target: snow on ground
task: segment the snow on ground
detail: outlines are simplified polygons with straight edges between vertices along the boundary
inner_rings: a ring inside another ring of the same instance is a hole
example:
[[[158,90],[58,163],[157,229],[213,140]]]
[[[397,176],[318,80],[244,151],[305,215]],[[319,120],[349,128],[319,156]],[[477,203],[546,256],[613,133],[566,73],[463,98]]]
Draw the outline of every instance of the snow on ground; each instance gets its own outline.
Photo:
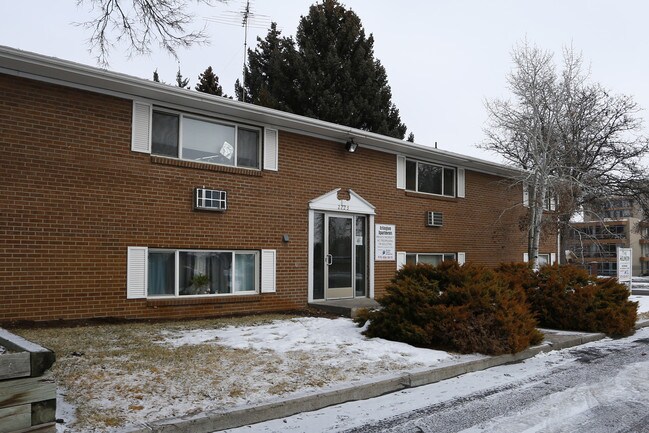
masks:
[[[638,314],[649,312],[649,296],[645,296],[633,295],[629,297],[629,300],[634,301],[639,303],[638,310]]]
[[[520,363],[497,366],[487,370],[470,373],[430,385],[413,388],[367,400],[350,402],[307,413],[224,431],[228,433],[288,433],[295,432],[326,433],[357,428],[367,423],[377,422],[433,405],[454,400],[464,396],[532,378],[550,369],[574,362],[575,356],[568,353],[569,349],[539,354]],[[579,408],[575,401],[592,398],[598,399],[599,403],[621,399],[646,398],[646,391],[649,387],[649,361],[626,366],[615,376],[598,385],[580,386],[541,399],[527,411],[511,415],[509,419],[498,418],[496,424],[482,425],[476,430],[469,429],[462,433],[495,432],[503,431],[503,426],[512,426],[506,430],[531,432],[546,431],[546,420],[560,420],[575,413]],[[584,347],[623,347],[630,343],[625,339],[615,340],[607,339],[585,345]],[[636,337],[649,337],[649,328],[643,328],[636,333]],[[524,424],[527,428],[513,429],[518,424]]]
[[[298,318],[289,320],[276,321],[268,325],[239,327],[232,326],[218,329],[168,333],[164,342],[175,347],[190,344],[199,344],[208,342],[236,349],[270,350],[280,353],[286,353],[299,350],[324,354],[336,353],[336,356],[325,361],[333,366],[339,363],[354,361],[369,363],[387,359],[403,364],[423,366],[432,366],[443,360],[458,357],[442,351],[418,348],[402,343],[376,338],[370,339],[362,335],[364,328],[358,328],[350,319]]]
[[[286,390],[291,395],[298,395],[338,386],[347,385],[376,376],[475,359],[480,355],[455,355],[440,351],[417,348],[404,344],[381,339],[368,339],[350,319],[298,318],[274,321],[269,324],[250,326],[231,326],[215,329],[161,330],[157,344],[178,348],[195,345],[208,344],[236,350],[242,349],[242,356],[250,350],[260,353],[254,358],[265,359],[273,365],[270,370],[261,360],[244,374],[231,369],[229,381],[224,381],[220,390],[210,388],[210,382],[188,390],[185,378],[166,377],[163,390],[150,401],[137,401],[138,410],[129,414],[129,423],[140,423],[199,410],[212,410],[216,407],[264,402],[285,398],[290,395],[273,393],[271,385],[285,382],[293,386]],[[360,422],[366,422],[377,412],[387,415],[415,409],[479,389],[496,386],[501,383],[503,374],[497,367],[474,377],[480,378],[460,383],[453,379],[436,386],[434,394],[424,387],[396,393],[407,398],[374,400],[343,415],[318,412],[316,417],[323,417],[317,424],[328,427],[338,425],[341,419],[360,418]],[[506,379],[531,376],[553,364],[567,362],[559,352],[551,355],[540,355],[524,364],[509,367]],[[298,416],[295,426],[282,422],[269,430],[252,430],[257,431],[306,431],[316,431],[312,423],[300,424]],[[64,402],[65,395],[61,394],[57,400],[57,417],[70,420],[76,408]],[[308,371],[322,379],[319,384],[303,382],[297,361],[307,359]],[[113,388],[119,388],[129,383],[135,387],[143,377],[137,378],[115,375]],[[639,302],[639,313],[649,312],[649,296],[631,296],[631,300]],[[244,391],[239,402],[236,398],[222,398],[221,394],[236,385]],[[58,426],[60,431],[77,431]],[[350,428],[357,424],[342,423]],[[325,378],[334,370],[340,372]],[[267,380],[269,387],[261,386]]]

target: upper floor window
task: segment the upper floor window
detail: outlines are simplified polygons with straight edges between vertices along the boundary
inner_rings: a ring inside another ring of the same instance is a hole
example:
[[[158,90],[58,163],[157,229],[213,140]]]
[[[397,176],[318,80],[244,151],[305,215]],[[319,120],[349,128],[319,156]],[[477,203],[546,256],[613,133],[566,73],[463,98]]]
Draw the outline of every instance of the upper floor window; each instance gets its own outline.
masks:
[[[154,110],[152,116],[152,132],[151,153],[164,156],[215,164],[260,169],[261,130],[253,127],[246,127],[188,115],[180,113]]]
[[[413,191],[438,195],[454,197],[456,192],[455,181],[456,177],[454,168],[436,165],[419,161],[410,160],[406,160],[406,189]]]

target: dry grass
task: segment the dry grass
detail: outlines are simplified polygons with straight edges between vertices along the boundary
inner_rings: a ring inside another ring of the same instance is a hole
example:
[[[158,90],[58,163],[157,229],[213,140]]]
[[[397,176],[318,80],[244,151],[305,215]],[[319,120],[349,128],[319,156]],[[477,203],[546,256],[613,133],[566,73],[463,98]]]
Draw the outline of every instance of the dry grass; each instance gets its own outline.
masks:
[[[208,342],[203,344],[181,345],[162,344],[168,337],[181,331],[216,329],[228,326],[245,326],[266,324],[278,319],[290,319],[296,316],[276,315],[176,322],[109,324],[56,328],[13,328],[13,332],[55,351],[58,359],[51,371],[66,402],[74,406],[76,422],[64,418],[66,432],[104,432],[138,422],[144,422],[230,407],[241,403],[253,403],[311,389],[356,381],[366,377],[409,368],[404,364],[396,363],[388,359],[355,361],[341,357],[344,344],[338,349],[279,352],[255,349],[236,349]]]
[[[271,353],[227,348],[208,344],[173,347],[159,344],[165,332],[198,329],[213,329],[231,325],[240,326],[263,324],[288,316],[267,315],[250,317],[177,322],[92,325],[62,328],[11,329],[15,333],[55,351],[57,358],[52,373],[66,400],[76,407],[76,422],[72,431],[106,431],[129,422],[129,413],[138,412],[152,415],[154,420],[162,412],[160,406],[165,402],[173,407],[164,408],[170,417],[205,410],[198,403],[207,397],[222,406],[239,403],[249,392],[246,385],[238,383],[237,377],[253,374],[263,375],[271,365],[284,362]],[[294,387],[269,383],[268,388],[279,394]]]

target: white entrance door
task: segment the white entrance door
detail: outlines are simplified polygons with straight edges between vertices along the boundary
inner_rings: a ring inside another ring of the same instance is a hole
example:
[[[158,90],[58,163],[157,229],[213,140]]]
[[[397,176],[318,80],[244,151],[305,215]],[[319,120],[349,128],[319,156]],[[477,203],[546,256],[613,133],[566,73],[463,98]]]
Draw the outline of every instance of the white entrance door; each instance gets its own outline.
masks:
[[[324,216],[326,221],[325,228],[325,237],[326,241],[325,246],[325,295],[326,299],[352,298],[354,294],[354,250],[353,246],[354,240],[354,221],[352,216],[327,215]]]
[[[349,199],[338,199],[340,189],[335,189],[309,202],[309,301],[362,297],[373,297],[373,276],[374,264],[373,257],[370,253],[373,249],[373,232],[375,208],[352,190],[348,190]]]

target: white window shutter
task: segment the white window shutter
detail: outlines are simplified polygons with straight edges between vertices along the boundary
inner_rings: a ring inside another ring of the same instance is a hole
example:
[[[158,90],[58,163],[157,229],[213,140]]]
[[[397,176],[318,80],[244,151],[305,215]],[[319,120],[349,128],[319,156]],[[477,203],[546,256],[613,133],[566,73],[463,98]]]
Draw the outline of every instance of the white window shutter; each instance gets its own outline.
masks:
[[[148,247],[128,247],[127,258],[127,299],[137,299],[146,298],[147,288],[148,266]]]
[[[151,145],[151,120],[152,112],[151,105],[149,104],[136,101],[133,101],[132,126],[132,145],[131,150],[137,152],[150,153]]]
[[[526,183],[524,183],[523,186],[523,204],[525,207],[529,207],[529,185]]]
[[[556,260],[556,253],[551,253],[550,256],[550,264],[553,265],[555,264]]]
[[[461,168],[457,168],[457,196],[461,198],[465,198],[465,169]]]
[[[397,257],[396,263],[397,267],[397,270],[400,270],[406,263],[406,252],[397,252],[396,258]]]
[[[523,256],[523,262],[528,263],[529,261],[529,255],[528,253],[524,253]]]
[[[397,155],[396,159],[397,165],[396,169],[397,177],[397,189],[406,189],[406,158],[403,156]]]
[[[261,293],[271,293],[276,292],[276,250],[261,250]]]
[[[275,129],[265,128],[264,133],[264,144],[263,161],[265,170],[278,171],[278,131]]]
[[[466,259],[466,253],[464,252],[458,252],[457,255],[457,262],[459,265],[463,265],[465,263]]]
[[[553,196],[551,196],[550,199],[550,211],[555,211],[556,209],[556,198]]]

